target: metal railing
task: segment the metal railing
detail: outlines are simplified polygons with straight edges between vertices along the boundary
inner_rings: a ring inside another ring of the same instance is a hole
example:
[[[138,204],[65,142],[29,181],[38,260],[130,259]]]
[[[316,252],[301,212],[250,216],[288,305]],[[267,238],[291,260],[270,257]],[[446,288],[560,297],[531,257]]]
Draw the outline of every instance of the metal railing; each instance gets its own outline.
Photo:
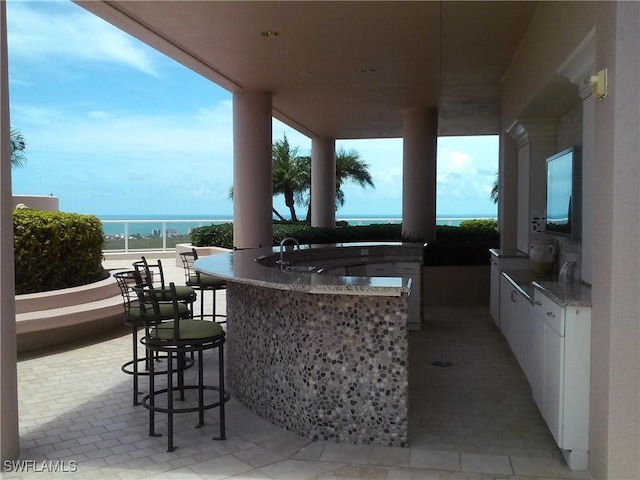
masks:
[[[156,219],[124,220],[114,219],[102,220],[105,241],[104,252],[157,251],[170,251],[175,249],[175,245],[179,243],[190,243],[189,233],[192,228],[215,224],[232,223],[234,219]],[[352,225],[365,225],[377,223],[392,224],[401,224],[401,217],[339,217],[337,221],[345,221]],[[435,222],[439,225],[457,226],[464,220],[470,220],[470,217],[438,217]],[[495,217],[473,217],[482,220],[495,220]]]
[[[103,251],[108,252],[126,252],[143,250],[148,251],[169,251],[174,249],[177,243],[190,243],[189,234],[192,228],[214,224],[231,223],[233,219],[161,219],[153,220],[149,219],[131,220],[108,219],[102,221],[105,241]]]

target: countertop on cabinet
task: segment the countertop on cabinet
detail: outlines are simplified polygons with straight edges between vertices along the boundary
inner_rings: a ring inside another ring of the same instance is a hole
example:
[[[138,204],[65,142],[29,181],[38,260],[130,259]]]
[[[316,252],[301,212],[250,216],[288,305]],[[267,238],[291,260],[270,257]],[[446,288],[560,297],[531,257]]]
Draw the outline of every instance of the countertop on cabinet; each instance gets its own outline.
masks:
[[[491,255],[501,258],[528,258],[528,255],[518,250],[514,249],[498,249],[494,248],[489,250]]]
[[[340,294],[394,296],[407,295],[411,288],[411,279],[400,276],[387,276],[383,277],[324,275],[316,272],[284,271],[274,264],[280,253],[279,247],[239,250],[202,257],[195,262],[195,268],[202,273],[229,281],[284,290],[293,290],[311,293],[331,293]],[[359,242],[325,245],[301,245],[300,250],[287,250],[285,254],[293,265],[323,266],[330,262],[333,266],[338,263],[351,264],[355,261],[359,263],[376,263],[382,260],[393,261],[410,261],[421,262],[424,244],[420,243],[394,242]]]
[[[501,273],[532,303],[537,291],[548,297],[561,307],[572,306],[591,307],[591,289],[588,285],[580,281],[566,282],[560,282],[557,278],[557,274],[543,275],[537,274],[530,270],[511,270]]]

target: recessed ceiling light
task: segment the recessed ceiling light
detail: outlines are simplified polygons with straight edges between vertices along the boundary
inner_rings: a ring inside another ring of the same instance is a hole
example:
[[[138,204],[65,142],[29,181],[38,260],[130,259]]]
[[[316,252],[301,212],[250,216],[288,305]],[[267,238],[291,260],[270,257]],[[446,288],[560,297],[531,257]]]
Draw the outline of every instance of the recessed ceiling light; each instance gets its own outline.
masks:
[[[277,37],[279,34],[280,33],[274,30],[267,30],[262,32],[261,31],[261,35],[265,37]]]

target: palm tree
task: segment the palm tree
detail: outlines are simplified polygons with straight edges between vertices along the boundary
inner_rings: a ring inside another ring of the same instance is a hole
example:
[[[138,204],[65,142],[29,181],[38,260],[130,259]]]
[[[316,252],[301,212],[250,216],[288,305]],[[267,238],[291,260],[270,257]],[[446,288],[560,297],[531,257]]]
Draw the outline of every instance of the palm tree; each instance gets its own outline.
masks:
[[[496,173],[496,175],[494,183],[490,193],[490,197],[494,204],[498,204],[499,184],[499,173]]]
[[[336,187],[335,208],[336,210],[344,205],[345,201],[345,195],[342,187],[344,183],[351,181],[364,188],[368,186],[375,188],[369,169],[369,165],[361,159],[357,151],[353,150],[346,151],[341,147],[336,152]],[[309,223],[311,214],[310,201],[310,193],[305,200],[308,208],[306,219]],[[304,157],[308,164],[308,168],[310,172],[311,157]]]
[[[272,172],[273,184],[273,195],[283,194],[286,206],[290,209],[291,216],[291,220],[298,221],[295,209],[296,204],[300,205],[304,203],[303,195],[310,187],[310,167],[307,157],[302,157],[298,155],[298,147],[292,148],[284,134],[283,140],[279,140],[274,143],[272,147],[272,156],[273,168]]]
[[[16,129],[10,129],[11,165],[17,167],[22,167],[26,161],[26,156],[24,155],[24,151],[26,147],[26,142],[22,134]]]
[[[272,177],[273,195],[282,194],[290,211],[292,221],[299,221],[294,206],[307,205],[307,221],[310,221],[311,160],[311,156],[302,156],[298,155],[299,148],[291,146],[285,134],[283,139],[275,142],[272,146]],[[342,189],[343,184],[350,181],[355,183],[364,188],[368,186],[375,188],[369,169],[369,165],[363,161],[355,150],[345,151],[344,147],[336,151],[336,191],[335,206],[336,210],[345,204],[345,195]],[[273,213],[283,221],[284,217],[272,206]],[[230,188],[229,198],[233,198],[233,188]]]
[[[370,187],[375,188],[369,169],[369,165],[363,161],[355,150],[346,151],[341,147],[336,153],[336,209],[343,206],[345,202],[345,196],[341,186],[348,181],[353,182],[363,188]]]

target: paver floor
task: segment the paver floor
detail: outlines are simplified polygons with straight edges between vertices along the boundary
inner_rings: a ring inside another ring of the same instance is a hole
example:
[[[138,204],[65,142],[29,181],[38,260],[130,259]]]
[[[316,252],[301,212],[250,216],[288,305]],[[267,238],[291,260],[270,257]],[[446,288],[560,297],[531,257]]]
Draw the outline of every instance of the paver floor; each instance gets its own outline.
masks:
[[[68,346],[64,349],[26,356],[18,363],[21,449],[21,463],[15,464],[19,471],[3,465],[2,478],[13,478],[142,479],[226,479],[470,479],[519,478],[589,479],[585,472],[569,472],[533,401],[528,383],[500,333],[490,319],[487,306],[451,308],[428,308],[420,332],[410,333],[410,448],[336,444],[305,439],[266,422],[232,398],[227,404],[227,441],[212,441],[218,430],[218,409],[207,411],[205,428],[195,429],[196,418],[189,414],[176,415],[176,452],[166,453],[166,437],[155,438],[147,436],[148,411],[140,406],[132,407],[131,378],[120,371],[120,365],[131,356],[131,340],[124,331],[88,344]],[[170,281],[183,282],[182,272],[169,261],[163,261]],[[217,371],[217,355],[208,355],[206,369],[209,373]],[[158,431],[164,431],[165,415],[157,415]],[[218,307],[224,309],[224,293],[219,293]]]

